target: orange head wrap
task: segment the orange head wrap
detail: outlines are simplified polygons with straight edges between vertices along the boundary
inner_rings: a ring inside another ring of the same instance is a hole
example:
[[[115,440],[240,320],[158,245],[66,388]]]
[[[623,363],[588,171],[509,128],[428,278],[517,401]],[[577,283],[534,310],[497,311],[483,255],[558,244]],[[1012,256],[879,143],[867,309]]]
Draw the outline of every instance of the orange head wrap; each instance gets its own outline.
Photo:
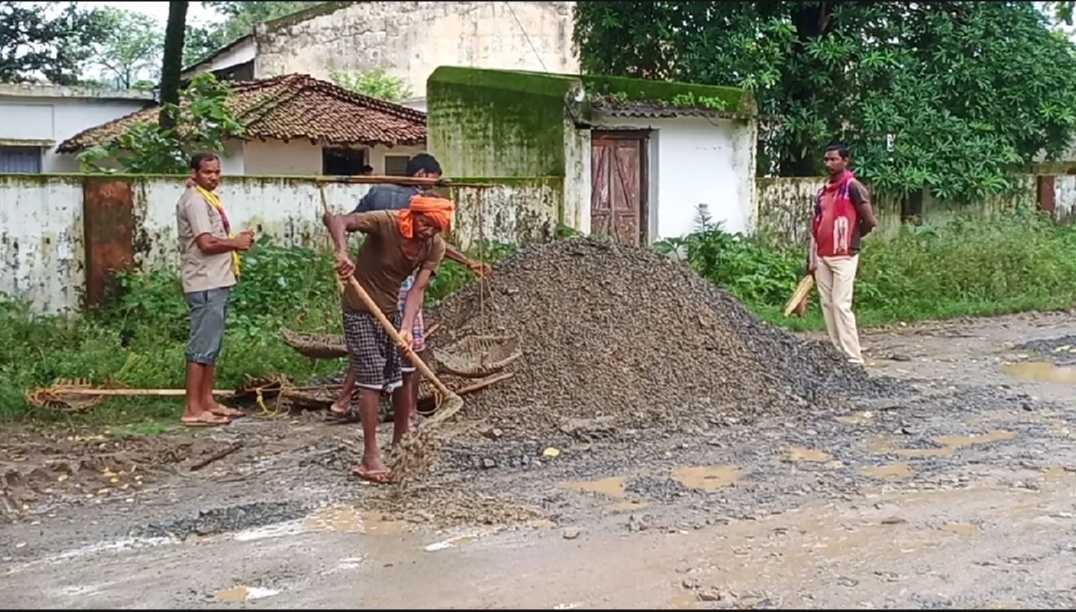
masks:
[[[439,228],[442,233],[450,228],[455,207],[451,201],[436,195],[416,195],[411,198],[409,208],[398,210],[397,215],[398,225],[403,236],[409,239],[414,238],[414,223],[413,214],[420,214]]]

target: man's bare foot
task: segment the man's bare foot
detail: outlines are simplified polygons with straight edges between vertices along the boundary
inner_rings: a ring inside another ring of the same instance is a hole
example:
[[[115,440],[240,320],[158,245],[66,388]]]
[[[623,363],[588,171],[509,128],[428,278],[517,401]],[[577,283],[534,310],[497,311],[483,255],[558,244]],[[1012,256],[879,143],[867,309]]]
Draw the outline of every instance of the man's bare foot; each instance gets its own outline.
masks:
[[[377,484],[385,484],[391,481],[392,474],[391,470],[386,467],[379,458],[364,458],[362,464],[353,468],[352,473],[361,479]]]
[[[346,398],[344,399],[337,399],[330,407],[330,411],[334,414],[340,416],[346,416],[350,408],[350,398]]]
[[[418,413],[417,411],[413,411],[410,416],[409,433],[412,433],[416,430],[423,419]]]
[[[209,412],[219,417],[229,418],[232,419],[245,417],[247,415],[241,410],[225,406],[215,402],[212,403],[208,409]]]
[[[202,427],[221,426],[230,424],[231,420],[226,417],[217,415],[208,410],[196,415],[192,415],[189,411],[185,412],[181,418],[181,424],[190,427]]]

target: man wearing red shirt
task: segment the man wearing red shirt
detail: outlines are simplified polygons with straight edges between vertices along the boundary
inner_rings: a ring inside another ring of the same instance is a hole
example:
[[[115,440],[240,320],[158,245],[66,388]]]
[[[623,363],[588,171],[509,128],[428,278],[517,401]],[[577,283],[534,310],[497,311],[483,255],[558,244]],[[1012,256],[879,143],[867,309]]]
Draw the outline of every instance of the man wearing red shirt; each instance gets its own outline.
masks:
[[[817,196],[811,228],[811,243],[808,258],[808,271],[814,276],[820,299],[821,307],[830,340],[852,363],[863,364],[855,317],[852,310],[854,281],[857,270],[861,239],[872,231],[877,225],[867,189],[848,168],[849,150],[844,144],[831,144],[825,151],[824,160],[829,179]]]

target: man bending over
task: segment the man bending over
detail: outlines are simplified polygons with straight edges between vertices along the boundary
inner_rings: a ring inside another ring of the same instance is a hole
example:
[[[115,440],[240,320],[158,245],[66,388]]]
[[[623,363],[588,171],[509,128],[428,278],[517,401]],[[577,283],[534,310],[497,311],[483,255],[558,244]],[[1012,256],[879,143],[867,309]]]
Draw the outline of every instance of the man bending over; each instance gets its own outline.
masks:
[[[362,213],[381,210],[397,210],[407,208],[412,197],[424,193],[425,187],[411,185],[377,184],[361,198],[353,213]],[[420,178],[439,179],[442,175],[442,168],[434,156],[426,153],[421,153],[409,160],[405,172],[409,178]],[[354,388],[354,373],[349,369],[346,375],[340,392],[330,409],[335,415],[350,416],[350,404]],[[490,269],[487,264],[470,259],[450,245],[446,244],[445,258],[466,266],[476,274],[483,276],[489,274]],[[423,314],[420,308],[411,331],[414,343],[413,350],[425,361],[425,335]],[[417,373],[411,377],[412,394],[415,401],[409,417],[413,427],[418,421],[417,407],[419,376]],[[413,274],[402,283],[399,293],[399,306],[402,310],[415,279]]]
[[[335,244],[337,272],[344,278],[351,274],[370,296],[378,309],[398,328],[409,349],[413,341],[412,330],[431,277],[436,274],[445,255],[445,244],[440,235],[449,229],[454,208],[450,201],[436,196],[418,196],[411,199],[409,207],[397,210],[322,216]],[[391,472],[382,462],[376,438],[377,434],[379,400],[382,393],[391,393],[394,412],[393,445],[398,444],[409,430],[411,409],[416,400],[411,382],[414,370],[376,318],[354,292],[347,288],[344,300],[343,327],[355,386],[360,389],[359,414],[363,429],[364,447],[361,463],[352,472],[367,481],[382,483],[391,479]],[[362,232],[366,237],[353,264],[347,249],[347,233]],[[401,283],[414,273],[415,279],[401,311],[397,302]]]

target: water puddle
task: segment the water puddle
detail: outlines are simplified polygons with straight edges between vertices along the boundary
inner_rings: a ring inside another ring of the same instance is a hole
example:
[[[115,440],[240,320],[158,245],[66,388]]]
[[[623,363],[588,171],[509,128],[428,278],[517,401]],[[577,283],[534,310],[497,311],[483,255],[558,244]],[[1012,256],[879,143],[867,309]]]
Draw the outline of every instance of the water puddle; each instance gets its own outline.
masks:
[[[1047,383],[1076,384],[1076,366],[1060,366],[1047,362],[1020,362],[1018,363],[1009,363],[1002,366],[1003,371],[1013,377],[1025,381]]]
[[[980,444],[989,443],[1011,439],[1015,437],[1015,432],[1004,430],[995,430],[980,435],[960,436],[942,436],[934,437],[933,440],[939,444],[954,449]]]
[[[326,531],[344,533],[355,533],[373,535],[399,535],[408,531],[406,522],[385,520],[379,513],[359,510],[350,506],[332,506],[308,515],[303,521],[303,530],[308,531]]]
[[[240,585],[215,592],[214,597],[218,602],[229,603],[239,603],[273,596],[279,594],[279,591],[256,587],[249,587]]]
[[[673,468],[672,473],[673,479],[688,487],[708,491],[715,491],[737,482],[743,476],[743,469],[735,465],[720,465],[716,466],[680,466]]]
[[[978,531],[978,527],[974,525],[966,523],[948,523],[941,526],[941,529],[959,535],[973,535]]]
[[[594,480],[584,481],[573,481],[561,483],[561,487],[570,489],[596,493],[616,498],[622,498],[626,497],[625,484],[628,476],[618,476]]]
[[[823,451],[812,449],[805,447],[793,447],[790,451],[789,459],[794,462],[817,462],[822,463],[830,461],[831,456]]]
[[[861,473],[868,476],[881,479],[904,479],[912,476],[914,472],[907,463],[901,462],[896,462],[881,466],[861,468]]]

